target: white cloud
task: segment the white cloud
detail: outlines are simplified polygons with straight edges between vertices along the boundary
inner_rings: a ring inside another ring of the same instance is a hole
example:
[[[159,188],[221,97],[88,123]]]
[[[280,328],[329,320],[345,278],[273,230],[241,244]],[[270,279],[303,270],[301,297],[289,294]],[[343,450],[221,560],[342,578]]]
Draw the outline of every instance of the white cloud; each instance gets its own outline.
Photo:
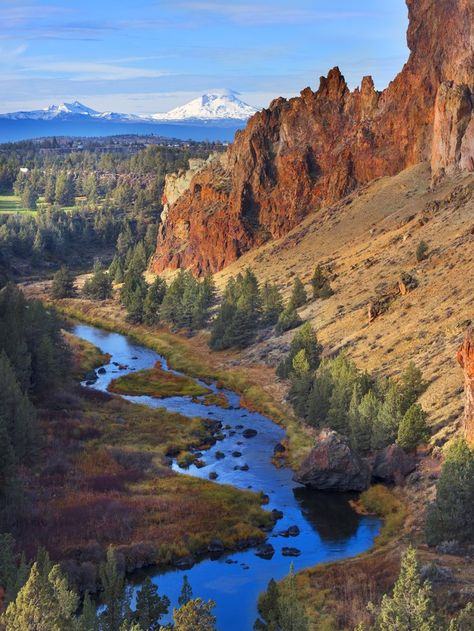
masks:
[[[360,11],[323,11],[294,7],[283,7],[272,4],[239,4],[217,1],[186,0],[186,1],[177,2],[174,6],[179,9],[188,10],[199,13],[219,15],[241,25],[253,26],[292,23],[299,23],[307,21],[342,19],[364,16],[366,12]]]
[[[30,65],[24,69],[28,72],[41,72],[48,73],[55,76],[59,75],[70,79],[74,81],[112,81],[151,78],[165,77],[170,73],[160,70],[131,67],[109,63],[85,62],[71,62],[41,62]]]

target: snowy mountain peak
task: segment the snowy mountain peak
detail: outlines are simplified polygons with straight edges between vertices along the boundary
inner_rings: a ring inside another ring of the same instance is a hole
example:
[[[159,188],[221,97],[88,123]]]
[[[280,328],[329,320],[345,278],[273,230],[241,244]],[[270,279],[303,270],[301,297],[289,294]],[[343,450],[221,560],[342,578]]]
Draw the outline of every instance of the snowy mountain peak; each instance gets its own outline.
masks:
[[[246,120],[254,114],[257,110],[253,107],[247,104],[238,98],[238,93],[232,90],[226,89],[221,90],[215,90],[199,97],[182,106],[180,106],[166,113],[152,115],[153,120],[170,121],[199,121],[222,120]]]
[[[77,100],[71,103],[62,103],[59,105],[52,105],[45,109],[44,111],[51,114],[75,114],[80,115],[95,116],[99,114],[98,112],[84,105]]]

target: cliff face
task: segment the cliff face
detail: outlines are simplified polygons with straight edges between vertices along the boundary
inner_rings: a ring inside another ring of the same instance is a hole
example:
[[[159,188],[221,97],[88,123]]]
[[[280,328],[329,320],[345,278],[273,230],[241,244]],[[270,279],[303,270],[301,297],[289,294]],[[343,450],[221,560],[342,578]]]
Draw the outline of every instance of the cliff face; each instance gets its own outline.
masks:
[[[458,353],[458,360],[464,371],[465,380],[466,403],[464,421],[464,432],[467,441],[474,445],[474,328],[470,328],[467,332],[464,342]]]
[[[266,109],[251,118],[246,129],[238,133],[224,160],[214,163],[193,178],[189,189],[172,205],[160,230],[156,254],[151,267],[156,273],[168,268],[187,267],[198,273],[213,272],[223,268],[249,249],[287,233],[312,211],[335,202],[357,187],[383,175],[395,175],[405,168],[423,161],[431,161],[434,178],[459,168],[474,170],[474,3],[470,0],[407,0],[409,11],[408,43],[411,53],[405,67],[384,92],[376,92],[371,77],[364,77],[361,87],[351,92],[338,68],[331,70],[326,78],[321,78],[318,91],[303,90],[300,97],[289,100],[277,99]]]

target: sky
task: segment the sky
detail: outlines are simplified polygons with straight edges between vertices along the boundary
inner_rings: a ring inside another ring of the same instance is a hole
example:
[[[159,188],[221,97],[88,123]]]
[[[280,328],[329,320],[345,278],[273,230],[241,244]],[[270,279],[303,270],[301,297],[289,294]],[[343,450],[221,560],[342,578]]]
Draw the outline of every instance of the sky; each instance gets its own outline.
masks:
[[[37,109],[59,102],[78,100],[97,110],[144,114],[167,111],[213,89],[229,88],[238,91],[242,100],[256,107],[265,107],[276,96],[294,96],[307,86],[317,89],[319,77],[338,64],[351,87],[359,86],[362,75],[371,74],[378,88],[383,89],[401,68],[408,57],[406,44],[407,10],[404,0],[18,0],[0,0],[0,112]]]

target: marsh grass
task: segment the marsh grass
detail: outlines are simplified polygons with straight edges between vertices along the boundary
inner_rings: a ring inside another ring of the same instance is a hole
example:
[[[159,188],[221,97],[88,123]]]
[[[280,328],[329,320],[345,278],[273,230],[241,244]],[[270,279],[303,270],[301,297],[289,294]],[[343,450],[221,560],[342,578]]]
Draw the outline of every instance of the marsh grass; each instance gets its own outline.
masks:
[[[109,386],[109,391],[116,393],[135,396],[146,395],[157,398],[161,398],[177,396],[189,396],[193,397],[205,395],[210,393],[209,389],[202,386],[193,379],[189,377],[176,375],[168,371],[163,370],[158,362],[154,368],[143,370],[128,374],[113,380]]]

